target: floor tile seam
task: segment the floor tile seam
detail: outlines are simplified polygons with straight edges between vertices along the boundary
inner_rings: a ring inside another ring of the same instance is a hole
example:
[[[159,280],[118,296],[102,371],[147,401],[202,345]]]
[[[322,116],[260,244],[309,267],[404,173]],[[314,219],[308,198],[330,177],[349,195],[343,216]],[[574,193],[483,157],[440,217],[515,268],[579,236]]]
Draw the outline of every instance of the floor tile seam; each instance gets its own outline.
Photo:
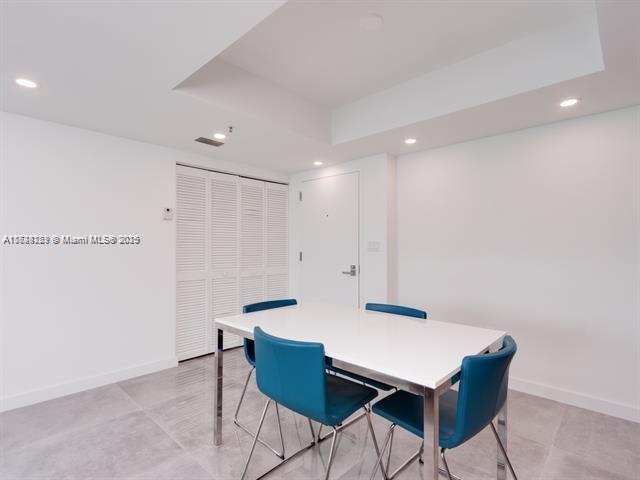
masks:
[[[106,386],[116,386],[118,389],[125,397],[136,409],[107,416],[99,421],[91,421],[72,427],[64,427],[61,429],[44,436],[42,436],[24,445],[5,448],[2,449],[2,455],[14,452],[20,452],[24,450],[47,442],[48,440],[75,432],[79,432],[85,430],[96,427],[137,412],[143,412],[144,409],[120,388],[116,383],[105,385]]]

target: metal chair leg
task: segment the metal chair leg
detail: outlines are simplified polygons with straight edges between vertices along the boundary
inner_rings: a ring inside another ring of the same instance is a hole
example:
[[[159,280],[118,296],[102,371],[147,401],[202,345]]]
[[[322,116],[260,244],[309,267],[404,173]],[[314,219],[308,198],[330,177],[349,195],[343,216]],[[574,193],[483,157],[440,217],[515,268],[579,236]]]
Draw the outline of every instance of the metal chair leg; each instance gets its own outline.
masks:
[[[402,472],[413,462],[420,459],[423,454],[423,445],[421,444],[418,450],[414,453],[392,472],[390,469],[390,459],[392,448],[392,443],[394,435],[395,424],[391,424],[389,431],[386,436],[382,451],[378,454],[378,458],[371,476],[371,480],[373,480],[377,471],[378,465],[382,469],[385,480],[392,480],[398,476]],[[382,458],[387,447],[387,444],[389,449],[386,470],[382,462]],[[460,480],[460,479],[452,475],[449,480]],[[441,473],[445,472],[441,469]]]
[[[376,454],[379,458],[381,456],[380,451],[372,424],[370,416],[370,408],[365,407],[366,417],[368,425],[368,428],[371,434]],[[388,480],[388,470],[386,470],[384,466],[381,462],[380,464],[383,474],[385,480]],[[376,468],[377,470],[377,465]]]
[[[281,456],[280,454],[281,459],[285,459],[285,451],[283,435],[282,427],[280,417],[279,410],[279,406],[277,402],[276,401],[275,406],[276,414],[278,426],[280,440],[281,442]]]
[[[295,459],[303,453],[316,445],[316,439],[315,434],[311,420],[307,417],[309,427],[311,432],[312,436],[311,442],[305,446],[304,446],[292,454],[285,458],[280,462],[272,467],[268,470],[256,478],[256,480],[261,480],[267,477],[274,471],[281,467],[285,464]]]
[[[334,427],[332,427],[333,431],[333,437],[332,439],[330,452],[328,464],[326,470],[325,476],[325,480],[328,480],[329,478],[331,467],[335,456],[335,452],[337,445],[337,438],[339,434],[337,429]]]
[[[345,422],[344,422],[336,427],[338,431],[344,430],[365,417],[365,413],[361,413],[356,416],[351,418]],[[320,425],[318,434],[318,438],[319,442],[321,442],[331,437],[332,433],[330,432],[325,435],[321,435],[321,431],[324,425]]]
[[[393,429],[391,435],[390,441],[389,442],[389,446],[387,459],[387,463],[386,467],[388,473],[391,471],[390,467],[390,463],[392,448],[395,430],[396,429]]]
[[[307,418],[312,438],[312,442],[315,443],[317,443],[317,439],[315,433],[311,419]]]
[[[371,475],[370,480],[374,480],[376,474],[379,466],[383,471],[383,475],[387,476],[384,471],[384,466],[382,460],[382,458],[389,442],[391,436],[396,425],[392,423],[385,438],[385,439],[375,464],[374,469]]]
[[[257,430],[253,439],[252,445],[247,459],[241,476],[241,480],[244,480],[250,461],[256,445],[259,437],[260,431],[264,422],[268,408],[271,402],[270,398],[265,405],[261,417]]]
[[[449,480],[453,480],[452,477],[446,458],[445,453],[445,448],[441,448],[440,454],[445,468],[445,470]]]
[[[517,477],[511,463],[506,451],[506,450],[499,436],[493,423],[494,422],[490,422],[490,425],[493,433],[496,439],[498,445],[500,449],[506,460],[507,465],[514,479],[515,480],[517,480]]]
[[[422,453],[422,446],[402,464],[398,467],[391,473],[388,476],[388,480],[392,480],[400,473],[405,469],[414,461],[418,459]],[[456,480],[455,478],[452,480]]]
[[[245,381],[241,395],[235,412],[234,415],[234,422],[237,426],[239,422],[238,420],[238,416],[244,397],[252,374],[256,367],[252,367],[249,372]]]
[[[253,437],[253,434],[245,425],[241,424],[238,418],[239,412],[244,399],[248,384],[256,367],[252,367],[247,376],[243,388],[233,419],[235,425]],[[284,444],[279,413],[276,403],[276,411],[278,426],[280,432],[281,446],[282,451],[278,451],[267,443],[259,438],[258,437],[258,442],[271,451],[277,456],[282,459],[284,459]]]

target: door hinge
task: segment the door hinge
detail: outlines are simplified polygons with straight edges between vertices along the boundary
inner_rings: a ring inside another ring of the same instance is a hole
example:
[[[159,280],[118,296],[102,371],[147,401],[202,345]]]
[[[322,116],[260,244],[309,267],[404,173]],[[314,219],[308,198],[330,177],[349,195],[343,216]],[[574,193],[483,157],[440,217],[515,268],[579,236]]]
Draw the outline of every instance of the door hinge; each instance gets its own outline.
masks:
[[[299,261],[302,262],[302,251],[300,251],[299,254]]]
[[[299,201],[302,201],[302,193],[303,192],[299,191]]]

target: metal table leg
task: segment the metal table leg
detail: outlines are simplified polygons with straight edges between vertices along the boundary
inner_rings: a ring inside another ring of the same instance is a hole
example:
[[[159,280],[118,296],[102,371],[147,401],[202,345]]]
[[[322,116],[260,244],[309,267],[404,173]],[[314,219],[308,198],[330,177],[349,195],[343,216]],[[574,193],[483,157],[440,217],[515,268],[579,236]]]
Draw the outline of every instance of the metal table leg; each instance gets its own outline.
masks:
[[[214,331],[214,340],[216,343],[216,347],[214,357],[214,370],[216,378],[214,384],[213,415],[213,441],[214,445],[218,446],[222,444],[222,413],[223,391],[223,330],[216,328]]]
[[[432,390],[425,387],[424,392],[424,430],[423,446],[424,452],[423,456],[424,466],[424,480],[438,480],[439,476],[439,395],[437,390]]]

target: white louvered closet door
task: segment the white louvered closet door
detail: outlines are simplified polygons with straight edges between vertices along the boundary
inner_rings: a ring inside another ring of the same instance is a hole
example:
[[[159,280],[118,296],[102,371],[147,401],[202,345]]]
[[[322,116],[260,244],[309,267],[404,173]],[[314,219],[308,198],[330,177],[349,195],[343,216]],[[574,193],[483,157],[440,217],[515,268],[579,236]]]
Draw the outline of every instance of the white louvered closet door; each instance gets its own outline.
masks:
[[[211,172],[209,176],[210,196],[210,252],[211,286],[210,290],[211,320],[230,315],[234,315],[240,312],[238,291],[239,267],[239,177],[230,175]],[[241,345],[242,341],[240,337],[229,333],[224,333],[224,349]],[[215,346],[213,336],[209,335],[210,347],[213,352]]]
[[[289,266],[288,237],[288,186],[266,182],[265,185],[266,207],[265,240],[266,259],[265,278],[265,300],[286,299],[289,293],[289,279],[288,270]]]
[[[176,356],[181,360],[213,352],[215,348],[213,334],[213,321],[217,318],[240,313],[243,305],[273,299],[282,299],[288,297],[288,186],[280,185],[187,167],[177,166],[176,243]],[[240,337],[225,333],[224,348],[229,348],[243,344]]]
[[[264,182],[251,179],[240,178],[240,284],[239,288],[240,298],[240,306],[262,301],[265,299],[264,285],[265,253],[264,251],[265,193]]]
[[[176,204],[176,354],[179,360],[204,354],[209,351],[208,330],[208,265],[207,259],[208,231],[207,205],[208,201],[208,172],[195,169],[177,166]]]

